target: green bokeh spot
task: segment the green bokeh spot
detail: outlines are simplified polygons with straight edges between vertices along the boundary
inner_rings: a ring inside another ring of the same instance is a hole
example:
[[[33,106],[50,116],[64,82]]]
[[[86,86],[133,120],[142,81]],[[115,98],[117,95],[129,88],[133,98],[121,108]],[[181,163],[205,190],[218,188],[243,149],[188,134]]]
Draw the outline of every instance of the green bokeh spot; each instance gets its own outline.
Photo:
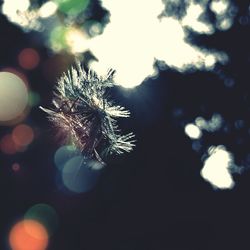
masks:
[[[67,14],[72,15],[76,15],[85,10],[89,3],[89,0],[54,0],[54,1],[58,6],[59,10]]]
[[[29,106],[33,107],[38,105],[40,102],[40,97],[38,93],[34,92],[29,92],[29,99],[28,97]]]
[[[58,216],[55,210],[50,206],[46,204],[41,204],[43,203],[32,206],[26,213],[25,212],[24,219],[29,219],[38,221],[40,223],[46,228],[49,235],[52,235],[58,226]]]
[[[50,34],[49,39],[50,46],[55,50],[58,51],[65,49],[69,46],[67,46],[66,38],[66,34],[68,30],[67,27],[59,26],[57,26],[53,28]]]

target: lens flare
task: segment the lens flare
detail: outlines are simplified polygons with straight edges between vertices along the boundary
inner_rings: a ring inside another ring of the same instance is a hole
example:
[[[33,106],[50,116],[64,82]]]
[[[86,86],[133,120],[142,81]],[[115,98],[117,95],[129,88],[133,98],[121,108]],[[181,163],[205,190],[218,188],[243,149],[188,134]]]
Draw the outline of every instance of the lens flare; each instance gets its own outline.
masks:
[[[67,27],[65,27],[61,25],[58,25],[53,28],[52,28],[50,32],[49,37],[48,43],[51,48],[55,51],[58,51],[63,50],[67,48],[66,37]]]
[[[18,61],[20,66],[25,69],[30,70],[36,68],[38,66],[40,59],[40,57],[38,53],[35,49],[29,48],[25,48],[27,49],[23,49],[18,56]]]
[[[40,102],[40,95],[36,92],[34,92],[30,91],[29,94],[29,106],[32,107],[37,106]]]
[[[67,189],[73,192],[78,193],[87,192],[91,190],[95,185],[97,182],[101,172],[97,170],[91,168],[90,164],[94,164],[90,161],[86,159],[82,156],[76,156],[71,159],[65,164],[63,169],[62,172],[62,179],[64,184]],[[100,164],[100,168],[102,168],[101,164],[99,162],[95,161],[94,160],[95,164]]]
[[[0,143],[0,148],[3,153],[10,155],[15,154],[17,150],[16,147],[16,146],[13,140],[12,141],[12,136],[8,134],[1,138]]]
[[[26,146],[30,144],[33,140],[34,138],[34,134],[33,130],[30,126],[23,124],[22,124],[15,127],[12,133],[12,138],[16,145],[21,146]]]
[[[18,172],[20,169],[20,165],[18,163],[14,163],[12,166],[12,169],[14,172]]]
[[[197,139],[201,138],[202,134],[202,132],[199,128],[199,127],[195,125],[190,123],[191,124],[187,124],[185,127],[185,133],[192,139]]]
[[[48,244],[48,234],[46,230],[43,225],[38,222],[34,220],[22,220],[14,225],[10,232],[9,237],[9,243],[12,250],[44,250],[47,248]]]
[[[94,37],[101,34],[103,31],[103,27],[101,23],[94,20],[89,20],[84,23],[85,29],[90,37]]]
[[[37,204],[31,207],[25,214],[24,218],[27,220],[34,220],[40,222],[46,228],[49,235],[52,235],[55,231],[58,225],[58,216],[54,208],[49,205],[40,203],[42,204]]]
[[[82,155],[81,154],[81,153],[75,146],[71,145],[64,145],[66,146],[61,146],[56,152],[54,156],[54,160],[56,167],[60,170],[62,170],[66,162],[72,158],[76,156]]]
[[[53,1],[49,1],[45,3],[40,7],[39,12],[41,18],[47,18],[51,16],[56,12],[58,7],[57,4],[56,5]]]
[[[67,14],[72,15],[76,15],[85,10],[89,3],[89,0],[55,0],[54,1],[58,6],[59,10]]]
[[[28,91],[26,86],[22,79],[21,79],[16,75],[12,73],[6,72],[0,72],[0,123],[3,122],[8,122],[19,118],[25,110],[27,106],[28,102]]]
[[[80,53],[86,51],[88,48],[88,42],[86,34],[79,29],[74,28],[70,28],[66,33],[66,38],[65,36],[66,42],[69,48],[72,53]]]

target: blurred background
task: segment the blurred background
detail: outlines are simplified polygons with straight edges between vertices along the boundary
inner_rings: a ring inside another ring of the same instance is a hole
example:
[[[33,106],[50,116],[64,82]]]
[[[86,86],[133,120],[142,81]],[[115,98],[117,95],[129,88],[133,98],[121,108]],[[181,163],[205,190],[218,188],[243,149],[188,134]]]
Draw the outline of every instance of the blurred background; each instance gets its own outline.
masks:
[[[144,1],[92,0],[5,0],[0,3],[0,181],[1,203],[0,223],[1,233],[1,249],[8,250],[144,250],[249,249],[250,217],[249,191],[250,187],[250,98],[249,77],[250,55],[249,45],[250,1],[208,0],[199,1],[171,0]],[[91,162],[93,169],[82,167],[79,152],[71,145],[62,145],[53,126],[39,106],[50,107],[57,80],[78,58],[86,69],[91,68],[101,74],[113,67],[116,71],[115,80],[117,84],[109,94],[115,103],[122,105],[131,111],[131,118],[118,120],[123,133],[133,131],[136,136],[136,146],[132,153],[109,157],[106,168],[98,169],[97,162]]]

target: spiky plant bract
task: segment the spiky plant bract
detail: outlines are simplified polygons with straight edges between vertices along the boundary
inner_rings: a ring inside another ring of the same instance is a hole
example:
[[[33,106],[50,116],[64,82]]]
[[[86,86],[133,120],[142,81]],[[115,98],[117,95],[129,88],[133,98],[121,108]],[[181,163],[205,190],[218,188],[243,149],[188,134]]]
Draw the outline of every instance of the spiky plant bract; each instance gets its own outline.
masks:
[[[49,120],[51,120],[56,127],[58,131],[65,139],[64,143],[71,143],[81,150],[84,156],[89,158],[93,158],[104,164],[103,160],[109,155],[114,154],[121,154],[125,152],[129,152],[133,149],[134,143],[134,136],[132,132],[124,135],[121,134],[117,124],[117,118],[122,117],[129,117],[130,113],[124,107],[114,104],[108,95],[108,89],[114,86],[113,78],[114,70],[109,70],[106,76],[98,76],[94,71],[90,70],[87,73],[81,66],[80,62],[76,62],[76,67],[72,66],[67,72],[62,75],[58,82],[54,92],[53,107],[49,109],[41,107],[49,116]]]

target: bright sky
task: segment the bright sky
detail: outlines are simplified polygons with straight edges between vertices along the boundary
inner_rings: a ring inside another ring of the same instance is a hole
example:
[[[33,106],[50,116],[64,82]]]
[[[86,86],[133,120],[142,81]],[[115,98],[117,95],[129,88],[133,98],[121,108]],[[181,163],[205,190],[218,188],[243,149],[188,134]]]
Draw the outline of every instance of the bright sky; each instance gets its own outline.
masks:
[[[106,26],[103,33],[90,39],[86,38],[81,29],[70,31],[67,37],[67,41],[72,48],[70,49],[71,53],[82,53],[89,50],[93,53],[98,60],[98,62],[91,61],[90,66],[100,74],[106,74],[107,70],[111,68],[116,69],[116,74],[115,79],[118,84],[128,88],[134,87],[141,84],[144,80],[149,78],[158,74],[157,70],[154,66],[156,60],[160,60],[163,64],[182,72],[190,69],[207,70],[212,70],[214,66],[217,62],[224,62],[228,59],[226,54],[221,51],[211,51],[197,47],[187,42],[187,28],[192,30],[197,33],[210,35],[214,33],[216,28],[218,29],[225,30],[231,27],[234,15],[232,3],[228,0],[214,0],[209,4],[208,0],[204,0],[197,3],[193,0],[190,0],[186,10],[186,14],[178,20],[173,16],[168,16],[164,15],[165,7],[173,4],[173,0],[125,0],[100,0],[100,4],[110,12],[110,21]],[[1,10],[12,22],[16,23],[26,29],[39,27],[42,23],[44,19],[52,17],[57,9],[56,1],[48,1],[36,10],[30,9],[30,0],[15,0],[15,6],[12,0],[5,0]],[[214,14],[216,19],[216,25],[214,26],[204,17],[207,11],[206,7],[207,5]]]
[[[172,17],[158,16],[164,11],[165,7],[162,0],[129,0],[125,1],[119,0],[102,0],[103,7],[110,11],[110,22],[104,30],[103,34],[94,38],[90,42],[90,49],[99,61],[90,64],[97,72],[104,73],[111,67],[117,70],[116,79],[118,84],[129,88],[141,84],[146,78],[157,75],[157,71],[154,67],[155,60],[160,60],[170,67],[174,68],[180,71],[184,71],[191,68],[211,70],[217,61],[226,61],[227,57],[224,53],[206,50],[194,46],[186,42],[187,34],[184,27],[188,27],[199,33],[205,33],[210,34],[214,32],[214,28],[210,23],[200,20],[200,16],[205,12],[204,4],[195,4],[191,1],[186,14],[182,20],[178,20]],[[225,7],[213,4],[213,9]]]
[[[208,151],[209,156],[207,158],[204,163],[204,165],[201,171],[201,176],[207,181],[215,188],[224,189],[229,189],[233,188],[235,184],[233,179],[232,178],[230,169],[233,165],[234,167],[234,162],[233,155],[229,152],[228,152],[224,146],[219,146],[215,147],[211,147]]]

